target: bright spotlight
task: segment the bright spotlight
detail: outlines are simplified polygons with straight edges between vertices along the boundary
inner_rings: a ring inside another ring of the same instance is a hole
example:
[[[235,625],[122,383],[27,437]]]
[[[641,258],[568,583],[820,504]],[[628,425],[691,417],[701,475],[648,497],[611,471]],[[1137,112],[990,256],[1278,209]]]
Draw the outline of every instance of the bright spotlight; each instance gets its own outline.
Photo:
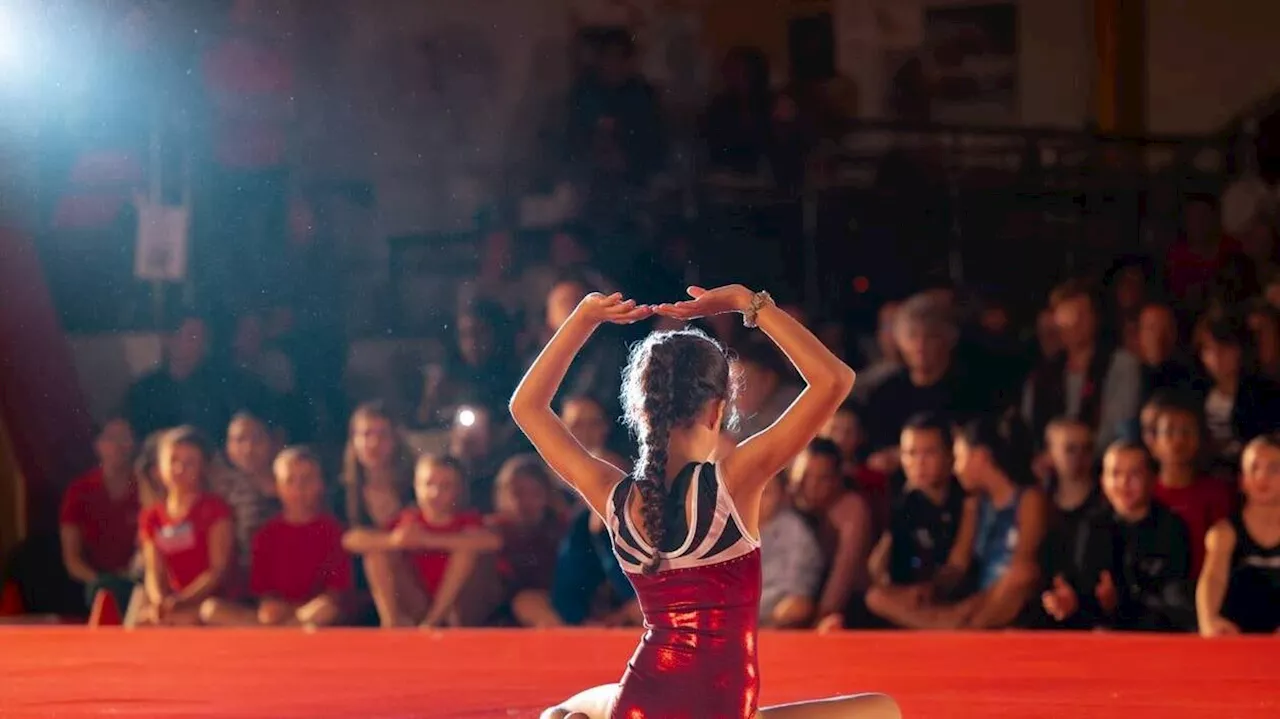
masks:
[[[24,60],[22,42],[22,35],[17,25],[12,8],[0,3],[0,79],[8,79],[15,75],[22,67]]]
[[[457,415],[457,421],[460,426],[465,427],[472,427],[476,422],[477,417],[475,411],[469,408],[461,408]]]

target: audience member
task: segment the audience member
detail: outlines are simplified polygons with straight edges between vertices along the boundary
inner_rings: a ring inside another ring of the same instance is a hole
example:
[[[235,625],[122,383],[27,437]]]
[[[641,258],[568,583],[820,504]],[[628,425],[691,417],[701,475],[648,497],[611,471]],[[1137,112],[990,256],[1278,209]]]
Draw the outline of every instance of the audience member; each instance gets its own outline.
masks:
[[[228,428],[225,458],[216,460],[210,471],[210,489],[224,500],[232,510],[241,576],[247,578],[254,537],[266,522],[280,511],[280,499],[277,494],[278,480],[272,469],[278,446],[266,423],[261,419],[246,411],[235,414]]]
[[[1206,325],[1197,347],[1199,356],[1207,376],[1203,397],[1203,412],[1208,443],[1206,450],[1212,471],[1234,477],[1239,465],[1240,454],[1245,443],[1258,436],[1280,427],[1280,388],[1259,376],[1249,373],[1245,363],[1246,329],[1235,322],[1225,318],[1211,321]]]
[[[1280,438],[1272,434],[1256,438],[1247,445],[1242,455],[1243,471],[1242,487],[1245,498],[1243,508],[1213,525],[1206,538],[1206,559],[1196,592],[1199,627],[1202,636],[1210,637],[1248,633],[1275,633],[1280,630]]]
[[[1188,391],[1197,377],[1196,370],[1186,354],[1178,351],[1179,333],[1176,316],[1171,306],[1162,303],[1148,302],[1138,312],[1136,351],[1142,366],[1142,401],[1151,397],[1153,393],[1165,389],[1180,391]]]
[[[1074,543],[1063,547],[1062,570],[1042,597],[1043,608],[1055,621],[1074,628],[1104,627],[1132,631],[1189,631],[1194,625],[1194,608],[1190,588],[1190,545],[1186,526],[1178,517],[1153,499],[1156,467],[1153,458],[1139,441],[1118,440],[1104,453],[1102,486],[1110,508],[1092,515]]]
[[[510,320],[501,307],[490,301],[478,300],[460,309],[457,317],[455,342],[449,346],[444,363],[433,376],[426,378],[415,415],[418,424],[431,428],[450,426],[462,407],[481,408],[492,414],[505,410],[506,397],[517,380],[515,346]]]
[[[565,526],[564,516],[556,509],[554,481],[549,470],[537,455],[516,455],[506,461],[498,473],[494,488],[496,513],[486,519],[487,526],[501,537],[501,550],[498,557],[498,570],[503,586],[503,603],[512,605],[522,603],[521,595],[527,592],[548,593],[552,587],[558,548]]]
[[[270,399],[263,386],[238,374],[219,370],[209,355],[208,324],[195,314],[182,317],[166,341],[164,365],[136,381],[130,388],[126,402],[128,418],[136,433],[145,436],[155,431],[185,424],[193,426],[210,436],[220,439],[227,428],[231,416],[236,409],[248,408],[263,416],[269,415]]]
[[[969,498],[951,474],[953,440],[950,426],[937,415],[919,414],[912,418],[903,429],[900,441],[902,466],[906,479],[905,491],[894,503],[888,528],[880,538],[869,560],[869,575],[874,586],[868,591],[867,604],[878,615],[893,617],[904,608],[912,608],[924,602],[951,601],[963,593],[973,557],[979,506],[977,498]]]
[[[1163,407],[1157,419],[1153,454],[1159,465],[1159,480],[1154,491],[1154,497],[1185,522],[1191,541],[1191,577],[1198,577],[1204,556],[1204,538],[1210,527],[1230,514],[1235,504],[1235,492],[1232,485],[1203,475],[1200,462],[1203,431],[1200,408],[1184,401]]]
[[[105,589],[113,594],[119,607],[127,607],[135,582],[131,570],[137,542],[140,505],[138,486],[133,473],[134,434],[127,420],[115,417],[105,423],[97,434],[94,448],[100,464],[76,480],[67,488],[62,501],[59,520],[63,563],[70,577],[85,586],[86,605],[91,605],[98,591]]]
[[[195,427],[183,426],[170,431],[163,439],[159,448],[159,471],[166,493],[163,502],[144,509],[139,519],[140,537],[145,563],[144,589],[141,602],[129,612],[142,624],[161,625],[194,625],[200,622],[199,610],[203,602],[235,587],[234,532],[230,509],[220,497],[206,490],[206,477],[212,453],[210,444]]]
[[[977,573],[977,592],[959,602],[923,599],[916,605],[886,602],[887,594],[869,594],[869,608],[880,617],[898,626],[923,629],[996,628],[1014,625],[1024,616],[1030,599],[1036,596],[1041,585],[1041,551],[1047,528],[1049,506],[1043,492],[1031,483],[1029,439],[1015,418],[1009,415],[977,418],[965,424],[953,443],[955,474],[965,490],[979,497],[973,563]]]
[[[1045,486],[1055,511],[1052,526],[1053,543],[1061,548],[1074,546],[1083,526],[1104,503],[1093,468],[1094,453],[1092,432],[1088,425],[1076,419],[1059,418],[1050,422],[1046,430],[1048,452],[1051,470]]]
[[[1092,429],[1100,446],[1105,446],[1119,435],[1125,425],[1138,411],[1142,386],[1141,366],[1134,356],[1105,342],[1100,335],[1095,301],[1083,283],[1067,282],[1054,289],[1048,301],[1065,351],[1039,365],[1028,381],[1023,395],[1022,412],[1037,442],[1043,441],[1045,427],[1055,417],[1064,416],[1081,419]]]
[[[812,531],[801,516],[791,507],[786,491],[787,477],[780,472],[767,486],[760,501],[760,521],[762,564],[762,592],[759,619],[762,626],[785,628],[808,626],[812,622],[816,606],[814,601],[823,580],[824,558],[819,544]]]
[[[736,438],[750,437],[774,423],[799,395],[801,388],[787,379],[780,365],[781,357],[774,347],[759,343],[748,343],[739,348],[734,368],[738,375],[739,390],[736,396],[735,405],[738,421],[731,433]]]
[[[414,459],[388,412],[380,402],[362,404],[352,414],[349,425],[349,435],[344,453],[341,481],[343,492],[343,511],[349,531],[377,530],[389,532],[398,519],[403,508],[412,501]]]
[[[434,627],[453,626],[475,626],[490,618],[500,599],[496,573],[490,555],[502,549],[502,537],[486,528],[480,513],[463,508],[467,481],[462,465],[453,457],[425,455],[418,460],[413,481],[417,505],[404,509],[391,531],[348,532],[343,542],[348,551],[362,555],[368,582],[383,627],[410,626]]]
[[[866,465],[875,470],[886,474],[896,472],[900,467],[897,444],[901,431],[908,419],[919,413],[930,412],[942,414],[950,421],[961,421],[984,409],[988,399],[984,388],[966,377],[954,361],[954,351],[959,334],[949,302],[941,295],[922,293],[908,299],[898,311],[894,326],[894,334],[904,365],[866,395],[865,427],[869,454]]]
[[[860,451],[865,442],[858,406],[850,402],[839,408],[818,433],[819,437],[830,440],[839,448],[841,455],[840,471],[850,488],[862,494],[871,507],[876,534],[886,526],[891,492],[888,476],[869,467],[863,462]]]
[[[815,620],[819,629],[834,629],[845,625],[847,615],[857,621],[862,615],[862,595],[867,587],[867,561],[872,545],[873,520],[868,502],[862,496],[845,488],[840,469],[840,450],[831,440],[814,439],[791,467],[790,492],[794,506],[807,517],[815,529],[826,563],[825,579],[817,601]]]
[[[351,559],[342,546],[342,525],[325,509],[323,472],[318,456],[304,447],[289,447],[278,454],[273,463],[277,494],[282,508],[280,514],[270,519],[252,538],[252,566],[249,585],[252,604],[210,597],[201,606],[201,619],[207,625],[224,626],[243,625],[320,627],[336,623],[341,617],[352,583]]]
[[[1251,336],[1254,353],[1251,369],[1260,377],[1272,383],[1280,383],[1280,313],[1265,302],[1257,302],[1248,311],[1246,320]]]

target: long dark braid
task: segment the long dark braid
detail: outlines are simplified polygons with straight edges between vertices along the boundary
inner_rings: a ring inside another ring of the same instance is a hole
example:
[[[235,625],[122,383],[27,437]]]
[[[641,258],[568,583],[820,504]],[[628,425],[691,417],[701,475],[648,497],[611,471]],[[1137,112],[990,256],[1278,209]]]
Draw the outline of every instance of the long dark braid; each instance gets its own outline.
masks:
[[[644,567],[645,574],[656,573],[661,560],[660,547],[665,538],[665,524],[663,515],[666,498],[666,476],[670,431],[675,420],[674,403],[676,357],[669,347],[657,346],[651,352],[642,377],[644,392],[643,410],[645,415],[645,429],[641,438],[639,459],[635,468],[636,486],[643,500],[642,513],[645,531],[654,553]]]
[[[671,430],[691,423],[711,400],[730,400],[729,363],[723,348],[705,334],[696,330],[654,333],[633,348],[624,376],[623,399],[627,423],[639,437],[639,456],[634,471],[635,485],[642,499],[641,515],[645,533],[654,552],[643,569],[646,574],[656,573],[661,563],[661,546],[665,538],[664,510],[667,498],[666,477]]]

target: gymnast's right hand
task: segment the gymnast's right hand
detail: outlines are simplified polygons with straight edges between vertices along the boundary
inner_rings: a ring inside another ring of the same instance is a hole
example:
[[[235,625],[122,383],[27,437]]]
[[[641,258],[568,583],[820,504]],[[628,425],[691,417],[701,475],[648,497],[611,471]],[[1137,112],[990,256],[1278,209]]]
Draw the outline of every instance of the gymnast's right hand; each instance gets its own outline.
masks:
[[[629,324],[651,317],[654,309],[647,305],[637,305],[634,300],[624,299],[621,293],[615,293],[607,296],[594,291],[583,298],[574,313],[596,324],[608,323],[619,324]]]

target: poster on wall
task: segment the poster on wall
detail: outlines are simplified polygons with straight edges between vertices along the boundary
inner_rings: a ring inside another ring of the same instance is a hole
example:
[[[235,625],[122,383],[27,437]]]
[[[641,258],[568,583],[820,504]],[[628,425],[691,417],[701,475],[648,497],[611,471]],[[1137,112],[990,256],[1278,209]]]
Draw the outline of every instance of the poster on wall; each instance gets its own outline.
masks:
[[[1004,124],[1017,122],[1018,83],[1017,8],[1013,2],[969,6],[928,8],[924,14],[925,45],[928,49],[928,65],[931,119],[938,122]]]
[[[833,5],[833,24],[836,41],[836,63],[839,74],[856,82],[859,94],[859,114],[863,117],[896,117],[895,102],[891,95],[893,79],[903,63],[917,55],[924,40],[924,16],[919,0],[834,0]]]

